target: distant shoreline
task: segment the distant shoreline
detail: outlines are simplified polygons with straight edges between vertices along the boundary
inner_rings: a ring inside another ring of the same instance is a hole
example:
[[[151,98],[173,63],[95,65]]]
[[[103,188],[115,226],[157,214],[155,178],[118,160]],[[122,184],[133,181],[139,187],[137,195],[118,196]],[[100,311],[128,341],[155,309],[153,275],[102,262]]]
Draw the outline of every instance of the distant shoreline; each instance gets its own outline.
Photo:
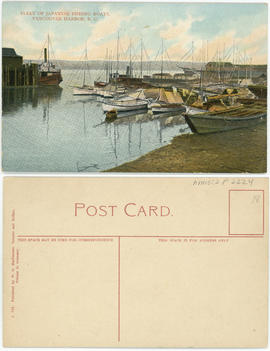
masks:
[[[182,62],[176,61],[167,61],[165,60],[163,64],[166,70],[171,71],[177,71],[182,68],[192,68],[195,70],[199,70],[206,66],[207,62],[193,62],[186,61]],[[52,61],[60,65],[62,69],[82,69],[82,67],[85,67],[85,60],[70,60],[54,59],[53,57]],[[148,61],[143,60],[142,64],[143,64],[145,72],[149,70],[149,66],[151,67],[150,71],[160,71],[161,63],[159,60],[155,61],[152,60]],[[104,59],[97,60],[88,60],[89,70],[96,70],[105,69],[105,63],[108,62]],[[250,65],[237,65],[243,69],[247,66],[251,66],[255,69],[266,70],[267,64],[254,64]],[[119,61],[119,70],[126,71],[127,64],[128,66],[130,61],[125,61],[121,60],[123,61]],[[32,59],[23,59],[24,63],[35,63],[39,64],[42,63],[42,60]],[[135,70],[140,67],[140,61],[133,61],[132,64]],[[111,64],[116,65],[117,60],[113,60]]]

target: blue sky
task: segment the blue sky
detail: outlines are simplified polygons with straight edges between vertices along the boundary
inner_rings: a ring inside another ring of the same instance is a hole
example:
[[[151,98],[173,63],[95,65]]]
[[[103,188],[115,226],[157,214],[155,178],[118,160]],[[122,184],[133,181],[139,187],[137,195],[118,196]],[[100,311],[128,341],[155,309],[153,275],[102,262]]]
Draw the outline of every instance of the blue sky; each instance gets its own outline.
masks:
[[[129,3],[60,2],[3,2],[3,21],[2,40],[3,46],[16,48],[17,52],[27,58],[38,58],[48,33],[51,35],[55,56],[59,59],[79,59],[87,43],[88,55],[90,59],[104,59],[107,47],[111,54],[115,56],[117,36],[118,31],[120,36],[121,58],[126,59],[130,40],[132,41],[132,57],[139,55],[141,37],[149,58],[155,59],[163,38],[165,50],[164,56],[174,60],[180,60],[190,49],[193,41],[194,49],[194,61],[218,58],[232,60],[234,51],[234,61],[258,63],[267,63],[267,5],[260,3]],[[61,21],[42,20],[36,20],[38,11],[44,12],[46,18],[50,17],[46,12],[64,11],[95,12],[105,12],[106,16],[92,16],[95,20],[88,21],[86,15],[84,21],[63,21],[63,15]],[[28,13],[35,11],[34,16]]]

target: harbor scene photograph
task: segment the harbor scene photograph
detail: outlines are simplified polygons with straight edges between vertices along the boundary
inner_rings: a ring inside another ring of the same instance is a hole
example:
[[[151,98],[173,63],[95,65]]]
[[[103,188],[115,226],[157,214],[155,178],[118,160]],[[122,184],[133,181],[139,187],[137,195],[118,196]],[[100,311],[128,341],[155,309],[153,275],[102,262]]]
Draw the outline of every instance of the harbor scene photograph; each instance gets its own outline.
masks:
[[[221,173],[265,173],[267,169],[267,32],[268,12],[267,3],[219,2],[206,3],[180,2],[175,3],[155,2],[76,2],[8,1],[2,3],[2,170],[8,172],[98,172]]]

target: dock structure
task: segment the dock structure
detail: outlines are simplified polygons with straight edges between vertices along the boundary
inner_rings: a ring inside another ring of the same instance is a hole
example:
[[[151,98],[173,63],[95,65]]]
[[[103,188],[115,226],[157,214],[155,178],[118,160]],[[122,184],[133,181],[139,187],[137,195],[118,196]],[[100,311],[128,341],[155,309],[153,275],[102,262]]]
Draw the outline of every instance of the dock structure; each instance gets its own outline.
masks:
[[[23,64],[23,57],[17,54],[14,48],[2,48],[2,87],[17,87],[38,86],[38,64],[31,63],[29,64]]]
[[[237,82],[245,80],[246,81],[252,81],[257,84],[261,83],[265,83],[267,79],[267,65],[238,64],[234,64],[230,62],[213,61],[215,62],[208,62],[205,66],[204,70],[202,71],[203,81],[222,81],[224,82],[229,80]]]

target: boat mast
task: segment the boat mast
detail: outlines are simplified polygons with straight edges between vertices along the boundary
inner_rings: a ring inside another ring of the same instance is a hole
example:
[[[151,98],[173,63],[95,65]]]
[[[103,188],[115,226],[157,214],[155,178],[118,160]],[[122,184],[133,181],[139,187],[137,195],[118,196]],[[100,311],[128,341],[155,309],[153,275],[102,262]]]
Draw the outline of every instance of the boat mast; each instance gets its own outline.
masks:
[[[233,66],[235,63],[235,40],[233,40]]]
[[[192,68],[193,70],[194,56],[194,42],[192,41],[191,53],[192,55]]]
[[[201,66],[200,75],[200,93],[203,101],[203,90],[202,75],[202,68]]]
[[[119,68],[119,32],[118,30],[117,43],[117,62],[116,71],[116,75],[118,78]]]
[[[106,50],[106,84],[108,81],[109,67],[108,52],[108,47]]]
[[[221,82],[221,68],[220,65],[221,67],[220,56],[220,50],[218,46],[218,79],[220,84]]]
[[[143,53],[143,48],[142,37],[141,40],[141,50],[140,65],[140,75],[142,80],[143,74],[143,67],[142,63]]]
[[[247,82],[247,68],[248,62],[246,53],[246,49],[245,52],[244,56],[245,55],[244,57],[245,69],[245,74],[246,84]]]
[[[203,39],[201,42],[201,64],[203,64],[204,58],[203,45]]]
[[[223,53],[222,57],[223,56],[222,60],[223,60],[222,64],[223,70],[223,83],[225,84],[226,71],[225,68],[225,55],[226,57],[225,53],[226,49],[225,43],[223,43]]]
[[[47,53],[47,57],[48,67],[49,65],[49,33],[48,36],[48,44]]]
[[[237,80],[238,78],[237,83],[238,85],[240,82],[240,67],[241,61],[239,61],[239,56],[238,47],[237,49],[237,53],[238,55],[236,59],[238,60],[236,62],[235,60],[235,65],[237,62]]]
[[[161,52],[162,50],[161,55],[162,53],[161,58],[161,79],[163,79],[163,52],[164,48],[163,50],[164,46],[163,39],[162,40],[162,45]]]
[[[87,44],[86,42],[85,53],[85,68],[83,72],[83,88],[85,85],[85,73],[87,65]]]
[[[113,62],[113,57],[112,50],[110,50],[110,59],[109,57],[110,63],[110,69],[109,67],[110,71],[110,76],[112,76],[113,68],[113,64],[112,60]]]
[[[130,53],[130,57],[129,68],[129,76],[132,77],[132,65],[131,50],[131,37],[130,40],[130,51],[129,49]]]

